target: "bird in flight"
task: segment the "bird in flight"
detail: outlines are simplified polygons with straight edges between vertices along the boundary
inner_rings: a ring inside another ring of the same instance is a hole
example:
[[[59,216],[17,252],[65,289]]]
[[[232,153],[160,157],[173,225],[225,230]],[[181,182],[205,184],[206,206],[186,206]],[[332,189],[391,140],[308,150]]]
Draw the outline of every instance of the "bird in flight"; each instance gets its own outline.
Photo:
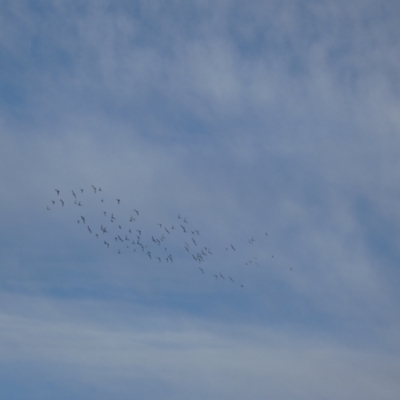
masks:
[[[235,251],[238,256],[248,248],[253,254],[246,257],[246,265],[253,263],[259,266],[257,257],[253,255],[257,247],[247,246],[243,248],[239,245],[234,245],[228,241],[227,247],[223,247],[218,250],[216,243],[212,247],[217,251],[211,252],[209,247],[205,246],[207,237],[204,234],[200,235],[199,231],[188,220],[192,218],[178,214],[178,219],[182,219],[181,224],[182,231],[177,227],[165,221],[160,221],[158,225],[161,231],[151,224],[147,224],[147,229],[140,224],[141,219],[132,217],[134,212],[137,218],[140,212],[134,208],[130,215],[123,215],[123,210],[115,206],[121,204],[121,198],[115,198],[117,203],[110,202],[105,202],[103,198],[94,196],[103,189],[94,185],[88,185],[88,187],[79,188],[71,191],[74,198],[74,204],[82,207],[82,197],[78,195],[85,192],[85,216],[78,214],[75,216],[78,224],[87,226],[87,231],[97,237],[104,235],[103,243],[109,249],[121,254],[120,243],[125,243],[130,253],[140,254],[140,247],[145,254],[142,254],[155,262],[160,261],[173,262],[175,255],[172,250],[180,248],[182,252],[177,255],[180,259],[182,255],[190,259],[193,258],[202,274],[208,275],[205,267],[198,264],[206,263],[212,258],[214,253],[219,254],[219,250],[227,249],[226,255],[230,254],[229,250]],[[96,209],[100,217],[97,226],[95,216],[96,208],[92,208],[93,201],[90,198],[97,199],[96,202],[102,202],[102,209]],[[221,272],[214,271],[210,271],[211,279],[212,276],[222,284],[219,278],[225,280],[225,276]],[[62,190],[54,189],[62,206],[68,209],[68,202],[59,197]],[[56,210],[57,201],[51,200],[50,204],[54,204],[54,207],[46,207],[47,211]],[[132,233],[134,230],[131,225],[126,224],[127,221],[134,222],[138,229],[136,229],[137,235]],[[250,244],[254,244],[258,238],[247,236],[247,239]],[[226,281],[234,282],[238,281],[231,276],[227,275]],[[118,210],[118,224],[109,224],[116,222],[117,219],[112,212]],[[180,247],[177,241],[180,237],[185,246]],[[184,235],[187,238],[190,233],[190,240],[182,240]],[[116,243],[111,240],[107,240],[107,236],[115,239]],[[166,241],[164,245],[160,246],[162,241]],[[96,228],[101,222],[102,224],[100,228]],[[263,233],[268,237],[268,233],[264,231]],[[193,252],[195,248],[199,251]],[[108,210],[105,205],[109,206]],[[100,216],[103,212],[104,216]],[[89,189],[92,187],[93,191]]]

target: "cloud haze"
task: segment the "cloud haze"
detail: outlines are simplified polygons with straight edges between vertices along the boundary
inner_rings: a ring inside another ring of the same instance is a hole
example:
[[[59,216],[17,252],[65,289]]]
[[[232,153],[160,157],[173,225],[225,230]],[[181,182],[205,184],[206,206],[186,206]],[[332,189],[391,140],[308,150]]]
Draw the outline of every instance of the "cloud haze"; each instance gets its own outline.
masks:
[[[399,140],[399,7],[396,2],[259,1],[245,2],[174,1],[167,5],[161,1],[113,2],[103,1],[2,2],[0,6],[0,212],[2,223],[0,234],[1,395],[6,398],[133,398],[201,398],[398,399],[399,271]],[[76,222],[84,215],[96,228],[104,211],[116,213],[118,221],[130,219],[134,209],[141,211],[136,225],[149,238],[159,233],[157,223],[178,229],[167,238],[175,262],[156,263],[145,252],[116,254],[118,238],[109,251]],[[187,241],[177,216],[186,216],[190,228],[200,231],[198,241],[214,251],[202,265],[192,260],[182,244]],[[72,189],[78,193],[84,207],[75,207]],[[91,187],[101,187],[106,209]],[[61,206],[55,190],[59,190],[65,206]],[[234,283],[219,276],[234,277]]]

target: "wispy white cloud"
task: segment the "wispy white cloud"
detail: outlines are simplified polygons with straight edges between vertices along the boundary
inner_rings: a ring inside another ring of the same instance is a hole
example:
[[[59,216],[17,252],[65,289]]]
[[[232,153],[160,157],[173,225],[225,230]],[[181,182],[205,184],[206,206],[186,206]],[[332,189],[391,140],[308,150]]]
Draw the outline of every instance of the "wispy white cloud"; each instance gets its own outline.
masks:
[[[36,364],[40,368],[43,363],[54,365],[54,371],[50,373],[50,379],[57,382],[61,378],[56,371],[65,374],[72,385],[88,384],[105,389],[104,398],[111,393],[124,397],[145,379],[157,384],[150,392],[150,399],[162,394],[157,387],[158,382],[167,389],[163,396],[167,398],[214,396],[221,398],[241,398],[247,394],[260,399],[268,393],[285,398],[333,398],[349,399],[354,397],[394,399],[399,388],[396,378],[398,367],[397,358],[388,353],[370,351],[362,346],[357,349],[335,343],[330,337],[320,337],[284,332],[278,329],[232,326],[216,323],[208,323],[177,315],[169,315],[168,319],[156,311],[145,310],[146,316],[131,308],[127,314],[121,314],[116,303],[111,307],[91,302],[51,303],[42,299],[11,296],[14,305],[1,315],[2,331],[0,338],[3,362]],[[28,315],[27,310],[33,311],[33,315]]]
[[[385,367],[395,371],[396,349],[390,357],[381,352],[380,343],[395,335],[398,326],[399,194],[397,181],[399,137],[398,23],[396,2],[259,2],[174,2],[167,7],[163,2],[53,2],[33,6],[28,2],[3,2],[0,9],[1,91],[0,138],[1,290],[44,294],[50,299],[83,295],[88,297],[164,304],[164,310],[189,310],[189,325],[194,317],[246,324],[258,322],[267,338],[283,335],[274,345],[247,337],[233,338],[229,328],[205,328],[202,324],[173,333],[163,342],[164,327],[139,334],[131,325],[120,332],[109,331],[108,325],[93,326],[63,316],[57,321],[3,314],[3,323],[10,328],[4,342],[29,329],[35,332],[29,349],[17,338],[12,349],[3,348],[6,357],[36,360],[43,353],[43,363],[85,365],[80,356],[99,363],[106,377],[108,358],[129,372],[126,376],[157,376],[173,394],[181,373],[188,381],[186,397],[206,397],[243,396],[257,398],[268,392],[276,397],[322,398],[332,392],[332,398],[395,398],[385,387],[397,389]],[[228,271],[242,280],[248,290],[241,294],[202,276],[196,268],[187,269],[183,255],[170,270],[152,268],[141,258],[119,260],[102,252],[77,226],[73,209],[49,215],[45,208],[57,188],[68,194],[73,187],[90,188],[90,184],[102,185],[105,196],[123,198],[122,212],[131,213],[124,201],[144,211],[144,226],[149,229],[161,221],[172,221],[180,213],[185,214],[217,251],[209,270]],[[154,355],[145,368],[124,358],[128,355]],[[245,266],[241,256],[256,254],[262,262],[260,268]],[[233,242],[243,247],[240,257],[220,251]],[[257,371],[268,371],[273,382],[291,382],[293,386],[267,384]],[[352,335],[370,344],[361,350],[345,341]],[[320,347],[313,344],[317,332],[330,333]],[[46,359],[40,335],[53,344]],[[308,326],[304,337],[292,331],[297,325]],[[257,240],[251,251],[243,245],[254,235]],[[62,343],[71,341],[72,353],[62,351]],[[255,359],[254,366],[240,364],[239,359]],[[171,376],[169,353],[176,348]],[[292,341],[297,343],[291,354],[284,349]],[[307,359],[309,370],[301,370],[302,359]],[[103,372],[95,372],[90,379],[97,381]],[[218,365],[215,370],[207,370],[206,363]],[[235,349],[232,356],[223,343]],[[268,241],[258,240],[268,231]],[[189,344],[182,349],[175,345],[180,342]],[[147,334],[156,338],[149,345]],[[218,344],[211,352],[210,341]],[[224,378],[220,384],[213,374]],[[344,382],[340,393],[337,382]],[[136,345],[128,341],[133,334]]]

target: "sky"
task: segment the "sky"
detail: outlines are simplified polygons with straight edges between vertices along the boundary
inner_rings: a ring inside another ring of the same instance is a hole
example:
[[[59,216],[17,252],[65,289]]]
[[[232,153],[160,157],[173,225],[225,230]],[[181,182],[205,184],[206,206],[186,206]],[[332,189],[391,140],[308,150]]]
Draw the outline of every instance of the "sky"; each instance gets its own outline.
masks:
[[[257,0],[120,1],[0,0],[0,397],[6,399],[171,399],[394,400],[400,396],[400,173],[400,6],[397,1]]]

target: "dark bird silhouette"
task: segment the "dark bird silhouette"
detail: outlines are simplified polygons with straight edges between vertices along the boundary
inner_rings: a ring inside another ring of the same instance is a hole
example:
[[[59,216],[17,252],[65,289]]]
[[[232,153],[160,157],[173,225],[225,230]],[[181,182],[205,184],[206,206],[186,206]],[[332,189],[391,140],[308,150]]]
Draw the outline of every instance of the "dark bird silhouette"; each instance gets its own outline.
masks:
[[[173,230],[177,229],[177,233],[179,233],[179,228],[175,227],[175,223],[181,227],[183,232],[187,238],[188,242],[184,242],[184,246],[187,253],[182,254],[189,261],[191,255],[194,260],[200,264],[208,262],[208,256],[213,254],[209,247],[203,246],[203,239],[207,239],[202,236],[202,239],[199,238],[200,234],[198,230],[191,226],[193,221],[189,224],[190,214],[188,218],[178,213],[178,217],[181,221],[180,223],[175,220],[174,224],[169,224],[160,223],[156,224],[161,228],[160,232],[153,224],[153,228],[149,231],[142,232],[142,229],[136,229],[136,234],[131,233],[135,230],[131,225],[126,226],[126,222],[129,220],[131,224],[134,220],[137,228],[141,228],[138,222],[139,211],[135,209],[131,211],[131,216],[119,214],[118,223],[111,226],[111,227],[120,229],[113,229],[109,233],[103,224],[107,224],[108,218],[113,224],[117,219],[111,212],[112,208],[105,210],[109,202],[110,201],[104,202],[104,198],[99,197],[104,204],[103,212],[104,216],[109,217],[103,220],[101,216],[102,211],[98,209],[97,221],[103,223],[99,229],[93,229],[88,225],[86,225],[89,232],[98,238],[101,236],[101,233],[110,235],[112,241],[114,237],[116,244],[120,242],[125,245],[119,248],[111,246],[117,250],[119,254],[123,253],[124,246],[127,246],[128,249],[132,248],[135,253],[140,253],[139,246],[141,247],[142,251],[146,250],[146,255],[148,255],[150,260],[154,263],[158,260],[160,262],[174,262],[173,255],[170,253],[171,249],[169,245],[167,245],[167,241],[174,238],[174,234]],[[88,196],[81,196],[79,201],[78,196],[79,195],[84,192],[84,189],[76,188],[77,192],[71,190],[72,194],[74,197],[74,205],[83,206],[80,202],[85,200],[85,210],[82,211],[86,214],[87,213],[86,208],[91,212],[84,217],[82,214],[77,220],[77,224],[81,223],[86,224],[86,217],[93,226],[92,216],[93,210],[91,207],[91,198],[96,200],[98,207],[98,197],[91,197],[89,187],[91,186],[95,193],[102,191],[101,188],[94,185],[89,185],[86,189]],[[216,280],[220,279],[229,280],[234,283],[237,281],[228,275],[227,278],[220,272],[216,269],[208,271],[203,265],[198,267],[199,269],[204,275],[206,270],[209,275],[214,277]],[[225,255],[228,256],[230,250],[234,251],[240,256],[243,249],[244,252],[246,245],[242,249],[241,242],[236,242],[236,238],[235,240],[236,244],[234,245],[228,241],[225,248],[227,252]],[[254,252],[247,255],[244,259],[246,265],[251,265],[252,263],[258,266],[265,260],[261,257],[259,262],[257,257],[253,256]],[[54,190],[63,208],[66,203],[68,209],[69,204],[68,199],[65,202],[60,196],[62,190],[54,189]],[[57,200],[51,200],[51,202],[47,204],[54,204],[54,209],[49,206],[46,207],[47,210],[54,212],[58,210],[57,205]],[[256,241],[254,237],[247,236],[248,242],[257,247],[255,242],[260,238],[258,236]],[[161,242],[166,242],[163,246],[164,250],[163,257],[161,257]],[[110,247],[110,242],[103,240],[104,245],[108,248]],[[119,206],[123,199],[115,198]],[[121,213],[123,212],[123,209],[117,208],[117,210],[114,205],[114,209]],[[174,243],[174,249],[176,245],[181,249],[178,242]],[[239,280],[237,286],[244,287],[244,285],[240,285]],[[264,232],[265,236],[268,236],[268,232]],[[248,252],[255,247],[253,247],[247,250]],[[105,234],[102,238],[108,238]],[[193,246],[197,246],[195,252]],[[245,244],[246,235],[243,239]],[[179,235],[174,239],[178,240]],[[124,224],[124,229],[120,224]],[[193,239],[198,235],[198,239]],[[270,254],[271,258],[275,256]],[[127,228],[131,226],[131,230]],[[118,231],[119,235],[115,235]],[[290,271],[294,270],[290,267]],[[127,235],[129,231],[130,236]],[[191,239],[192,243],[189,245]],[[124,204],[128,204],[126,201]],[[134,214],[137,217],[133,217]],[[151,238],[151,241],[147,240]],[[226,273],[230,273],[227,270]],[[86,202],[86,197],[88,197]],[[166,245],[169,247],[164,247]],[[238,248],[236,249],[237,244]],[[131,239],[135,238],[135,240]],[[112,195],[111,200],[112,202]]]

